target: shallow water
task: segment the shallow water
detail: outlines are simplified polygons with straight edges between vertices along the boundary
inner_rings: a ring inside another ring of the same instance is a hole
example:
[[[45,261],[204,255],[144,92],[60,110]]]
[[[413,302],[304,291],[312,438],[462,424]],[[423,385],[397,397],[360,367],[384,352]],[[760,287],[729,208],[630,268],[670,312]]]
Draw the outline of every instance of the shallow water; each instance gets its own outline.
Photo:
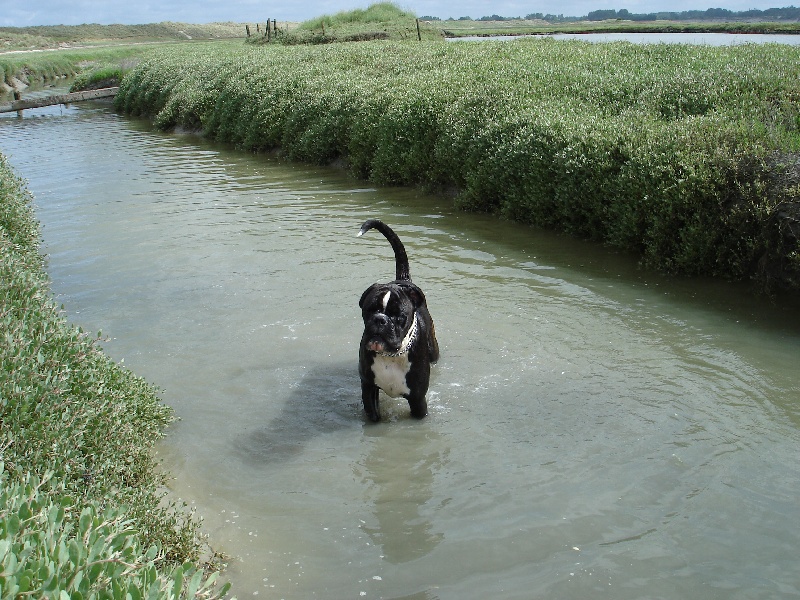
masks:
[[[450,201],[403,189],[377,189],[335,170],[303,167],[210,144],[194,136],[153,133],[145,123],[116,116],[101,102],[0,117],[0,148],[29,182],[41,222],[54,292],[73,322],[108,335],[105,351],[159,387],[180,418],[158,450],[175,478],[173,489],[202,515],[213,546],[233,556],[228,573],[238,597],[295,598],[774,598],[800,595],[800,472],[798,468],[800,317],[796,306],[772,306],[734,285],[664,278],[639,271],[631,258],[560,236],[451,210]],[[382,399],[385,422],[368,425],[361,410],[356,361],[360,332],[359,295],[372,282],[394,278],[390,245],[376,232],[356,238],[361,221],[377,215],[393,226],[407,245],[413,278],[426,292],[442,350],[429,393],[430,416],[421,422],[409,419],[406,401]]]

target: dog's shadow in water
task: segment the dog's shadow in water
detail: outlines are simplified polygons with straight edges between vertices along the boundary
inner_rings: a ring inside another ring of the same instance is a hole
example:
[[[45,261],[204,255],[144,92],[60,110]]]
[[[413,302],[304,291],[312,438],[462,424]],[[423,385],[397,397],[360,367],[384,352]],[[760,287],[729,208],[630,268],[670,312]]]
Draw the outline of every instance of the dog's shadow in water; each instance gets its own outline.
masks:
[[[360,382],[356,365],[352,362],[316,366],[303,369],[301,378],[293,383],[283,406],[277,416],[260,421],[257,414],[253,414],[253,427],[248,429],[235,441],[236,448],[245,461],[261,463],[288,462],[302,453],[310,440],[342,430],[362,430],[365,420],[361,409]],[[270,393],[265,401],[269,401]]]

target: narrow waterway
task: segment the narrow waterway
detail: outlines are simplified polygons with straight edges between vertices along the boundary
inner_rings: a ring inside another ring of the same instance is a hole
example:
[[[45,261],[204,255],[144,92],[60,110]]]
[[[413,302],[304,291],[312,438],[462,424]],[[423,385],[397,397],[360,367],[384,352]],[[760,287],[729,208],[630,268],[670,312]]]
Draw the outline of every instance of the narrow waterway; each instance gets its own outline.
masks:
[[[34,193],[55,294],[73,322],[107,336],[106,352],[162,389],[164,399],[181,417],[159,448],[177,494],[201,514],[212,545],[232,556],[228,573],[238,598],[585,599],[787,598],[800,596],[800,382],[800,311],[752,297],[744,287],[664,278],[637,270],[635,260],[565,237],[452,210],[449,200],[404,189],[377,189],[331,169],[304,167],[211,144],[195,136],[152,132],[146,123],[117,116],[101,102],[0,116],[0,146]],[[413,279],[425,290],[442,349],[429,394],[430,416],[422,421],[410,419],[406,402],[383,399],[385,422],[369,425],[362,414],[356,362],[361,329],[358,299],[368,284],[394,277],[391,248],[377,232],[356,238],[362,220],[378,216],[394,227],[407,246]]]

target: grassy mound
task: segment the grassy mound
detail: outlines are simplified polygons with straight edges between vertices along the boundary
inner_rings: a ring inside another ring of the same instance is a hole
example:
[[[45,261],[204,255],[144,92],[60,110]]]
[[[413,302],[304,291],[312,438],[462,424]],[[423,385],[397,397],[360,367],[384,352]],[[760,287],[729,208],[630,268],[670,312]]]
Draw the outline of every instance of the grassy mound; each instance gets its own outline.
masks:
[[[280,29],[276,32],[248,38],[249,43],[263,44],[272,42],[285,45],[308,44],[325,44],[339,42],[367,41],[371,40],[442,39],[444,34],[437,28],[428,23],[420,22],[418,27],[416,16],[412,13],[404,10],[390,2],[382,2],[371,5],[365,9],[338,12],[332,15],[325,15],[306,21],[291,29]]]
[[[374,3],[365,9],[357,9],[349,11],[343,11],[330,15],[323,15],[302,23],[299,28],[311,30],[319,29],[324,25],[331,28],[343,27],[353,25],[372,25],[391,22],[398,20],[414,21],[416,17],[414,13],[401,9],[398,5],[388,2]]]

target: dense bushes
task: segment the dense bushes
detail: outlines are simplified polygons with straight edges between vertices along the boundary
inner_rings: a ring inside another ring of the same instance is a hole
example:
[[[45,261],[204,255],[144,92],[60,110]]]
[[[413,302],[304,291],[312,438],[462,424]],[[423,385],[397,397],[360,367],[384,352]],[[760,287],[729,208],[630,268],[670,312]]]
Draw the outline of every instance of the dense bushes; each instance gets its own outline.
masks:
[[[144,62],[124,80],[116,105],[125,112],[152,116],[159,127],[198,127],[210,136],[255,151],[280,147],[290,158],[321,163],[344,157],[354,175],[380,183],[424,185],[436,189],[455,189],[460,207],[497,213],[508,218],[560,229],[640,253],[646,265],[669,272],[720,276],[735,279],[758,277],[769,287],[795,287],[800,269],[797,244],[784,235],[777,244],[765,242],[775,233],[775,206],[798,203],[798,186],[785,184],[796,179],[800,118],[800,50],[786,45],[709,47],[669,45],[594,44],[539,40],[491,43],[371,43],[317,47],[246,47],[220,52],[211,47],[169,48]]]
[[[4,598],[36,597],[57,600],[64,598],[92,599],[99,598],[119,600],[148,598],[170,600],[183,598],[200,600],[214,597],[215,574],[210,577],[190,563],[171,566],[166,573],[157,546],[142,548],[135,521],[128,518],[122,508],[106,508],[102,513],[96,502],[82,506],[60,488],[53,488],[52,474],[46,473],[44,478],[28,475],[21,481],[10,482],[0,463],[0,592]]]
[[[111,361],[97,346],[97,339],[68,324],[52,301],[38,246],[38,228],[31,211],[29,194],[0,154],[0,416],[0,589],[3,597],[25,595],[56,598],[64,591],[71,597],[133,598],[155,592],[157,597],[211,596],[206,576],[183,561],[198,559],[200,544],[196,521],[180,506],[164,500],[164,476],[156,474],[151,448],[172,416],[147,383]]]

